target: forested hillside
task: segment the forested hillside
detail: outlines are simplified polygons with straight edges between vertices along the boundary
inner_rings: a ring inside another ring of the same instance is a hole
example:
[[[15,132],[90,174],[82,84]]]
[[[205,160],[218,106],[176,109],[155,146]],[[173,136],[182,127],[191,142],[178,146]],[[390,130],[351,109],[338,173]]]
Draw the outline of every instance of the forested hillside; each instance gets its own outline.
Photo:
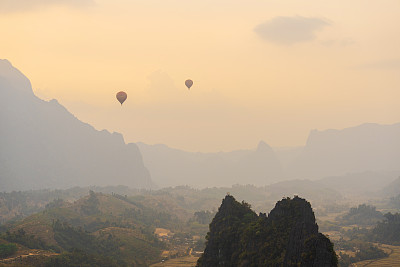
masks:
[[[337,257],[333,249],[333,245],[328,238],[319,232],[311,206],[307,201],[296,196],[292,199],[286,198],[278,202],[269,215],[263,214],[257,215],[251,209],[249,204],[237,202],[233,196],[227,194],[210,226],[210,231],[207,235],[207,241],[204,253],[198,262],[197,266],[294,266],[338,266]]]

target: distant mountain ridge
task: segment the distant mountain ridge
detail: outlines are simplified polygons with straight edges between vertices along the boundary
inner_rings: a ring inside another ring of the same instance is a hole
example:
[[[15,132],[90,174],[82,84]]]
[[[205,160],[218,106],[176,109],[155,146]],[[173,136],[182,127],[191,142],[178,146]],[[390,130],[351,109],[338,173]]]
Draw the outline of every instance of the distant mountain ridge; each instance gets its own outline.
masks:
[[[400,195],[400,176],[395,180],[393,181],[382,189],[382,195],[394,197]]]
[[[144,162],[149,169],[154,182],[163,187],[182,185],[188,185],[198,187],[229,186],[233,184],[245,184],[263,185],[278,181],[282,178],[283,174],[281,165],[272,148],[264,142],[260,141],[256,150],[241,150],[229,152],[208,153],[190,152],[174,149],[162,144],[156,145],[149,145],[139,142],[137,144],[143,156]]]
[[[396,192],[400,192],[400,187],[395,187],[391,186],[400,173],[400,171],[383,171],[379,172],[367,171],[366,172],[354,173],[349,173],[345,175],[339,176],[331,176],[315,181],[321,185],[335,190],[339,192],[345,196],[358,195],[367,195],[372,196],[372,194],[377,196],[379,195],[383,197],[394,196]],[[392,187],[391,194],[383,193],[384,188]]]
[[[187,185],[199,188],[210,187],[231,186],[235,184],[251,184],[262,186],[291,179],[306,179],[315,180],[328,177],[322,184],[330,185],[335,180],[349,181],[349,177],[354,180],[353,185],[368,178],[368,183],[363,184],[363,191],[368,191],[377,184],[374,180],[384,180],[382,184],[387,184],[400,175],[400,123],[390,125],[366,124],[341,130],[311,131],[306,146],[292,149],[273,149],[262,140],[255,149],[213,153],[194,153],[171,148],[165,145],[149,145],[142,143],[125,144],[122,135],[104,130],[98,131],[88,124],[81,122],[55,100],[43,101],[34,95],[29,80],[6,60],[0,60],[0,187],[3,191],[48,188],[67,188],[73,186],[90,186],[125,185],[136,188],[148,188],[153,187],[150,175],[156,185],[162,187]],[[335,189],[341,187],[340,183],[334,183]]]
[[[400,171],[400,123],[389,125],[384,125],[372,123],[367,123],[354,127],[346,128],[342,130],[328,130],[324,131],[312,130],[309,136],[306,145],[300,154],[292,163],[287,172],[290,177],[303,178],[320,178],[328,176],[334,176],[369,171]]]
[[[154,145],[149,145],[142,143],[137,144],[142,153],[145,164],[149,169],[153,179],[161,186],[167,186],[188,185],[198,187],[229,186],[233,184],[253,184],[259,186],[266,185],[289,179],[308,179],[315,180],[324,178],[329,185],[328,179],[354,179],[354,183],[362,181],[364,177],[370,181],[363,187],[368,191],[367,185],[376,185],[371,179],[384,179],[384,184],[394,180],[400,173],[400,124],[386,125],[368,123],[341,130],[311,131],[306,146],[286,149],[273,149],[262,140],[256,150],[241,150],[228,152],[208,153],[197,153],[174,149],[162,144]]]
[[[115,185],[125,185],[136,188],[147,188],[154,187],[148,172],[143,163],[139,148],[134,144],[126,145],[121,134],[95,130],[91,125],[81,122],[55,100],[43,101],[34,95],[29,80],[6,60],[0,60],[0,187],[2,191],[37,189],[46,188],[66,188],[74,186],[85,186],[96,185],[100,186]]]

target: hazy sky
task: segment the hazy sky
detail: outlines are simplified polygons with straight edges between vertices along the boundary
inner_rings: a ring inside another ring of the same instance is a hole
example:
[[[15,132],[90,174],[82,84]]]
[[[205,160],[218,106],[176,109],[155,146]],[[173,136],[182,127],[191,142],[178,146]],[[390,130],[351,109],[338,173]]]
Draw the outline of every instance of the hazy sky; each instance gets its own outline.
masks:
[[[273,146],[293,146],[304,145],[310,129],[343,128],[369,122],[392,124],[400,121],[400,0],[369,1],[281,0],[14,0],[0,0],[0,58],[8,59],[31,80],[35,93],[43,99],[56,98],[81,120],[101,129],[123,133],[126,142],[164,143],[173,147],[194,151],[216,151],[255,147],[260,139]],[[128,92],[128,98],[122,108],[114,97],[119,90]],[[189,92],[183,82],[189,78],[195,82]]]

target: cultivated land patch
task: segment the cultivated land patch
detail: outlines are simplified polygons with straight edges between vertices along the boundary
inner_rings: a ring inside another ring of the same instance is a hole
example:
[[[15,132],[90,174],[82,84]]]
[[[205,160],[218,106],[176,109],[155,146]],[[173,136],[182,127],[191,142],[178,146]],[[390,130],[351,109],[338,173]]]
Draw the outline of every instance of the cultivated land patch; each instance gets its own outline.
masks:
[[[382,244],[377,244],[379,248],[383,249],[385,252],[389,254],[389,257],[381,259],[375,260],[368,260],[355,263],[354,264],[353,266],[362,267],[366,266],[367,267],[387,267],[400,266],[400,246],[394,246]]]
[[[173,259],[166,260],[165,262],[161,263],[154,264],[149,267],[192,267],[196,266],[197,261],[199,257],[191,256],[184,256],[186,257],[182,257]]]
[[[162,236],[167,236],[171,234],[171,231],[167,229],[161,228],[156,228],[154,233],[159,236],[161,237]]]

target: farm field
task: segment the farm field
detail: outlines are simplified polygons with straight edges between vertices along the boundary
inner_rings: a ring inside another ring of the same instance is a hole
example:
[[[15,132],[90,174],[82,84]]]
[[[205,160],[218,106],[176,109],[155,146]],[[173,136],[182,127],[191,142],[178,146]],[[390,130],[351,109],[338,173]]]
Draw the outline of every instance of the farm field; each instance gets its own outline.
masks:
[[[400,266],[400,246],[393,246],[381,244],[377,245],[387,253],[389,254],[389,257],[383,259],[375,260],[368,260],[355,263],[354,264],[353,266],[360,267],[368,266],[369,267],[385,267]]]
[[[192,256],[185,256],[187,257],[183,257],[172,259],[170,259],[162,263],[159,263],[151,265],[150,267],[191,267],[196,266],[196,263],[198,259],[198,257]]]

